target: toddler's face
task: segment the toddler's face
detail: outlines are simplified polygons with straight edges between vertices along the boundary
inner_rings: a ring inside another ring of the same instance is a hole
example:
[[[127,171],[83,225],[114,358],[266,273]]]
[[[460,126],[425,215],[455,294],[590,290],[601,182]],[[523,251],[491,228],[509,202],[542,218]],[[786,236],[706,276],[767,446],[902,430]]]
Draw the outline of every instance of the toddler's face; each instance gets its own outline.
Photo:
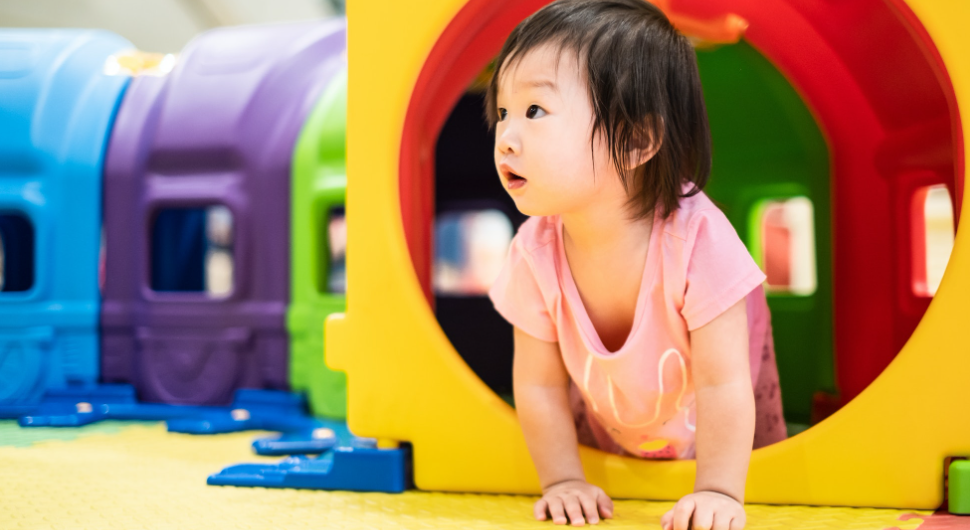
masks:
[[[575,212],[607,193],[614,195],[620,182],[602,137],[599,133],[590,145],[594,115],[588,97],[587,88],[573,53],[565,51],[560,55],[553,45],[544,45],[529,52],[512,65],[505,65],[498,86],[496,102],[498,113],[494,157],[501,182],[521,212],[527,215],[551,215]]]

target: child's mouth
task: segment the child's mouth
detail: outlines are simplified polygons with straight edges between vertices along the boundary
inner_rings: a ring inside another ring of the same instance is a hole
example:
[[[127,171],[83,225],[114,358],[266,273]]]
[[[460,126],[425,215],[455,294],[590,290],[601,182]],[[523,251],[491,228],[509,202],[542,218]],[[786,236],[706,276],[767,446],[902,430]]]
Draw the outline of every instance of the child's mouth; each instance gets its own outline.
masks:
[[[527,183],[526,179],[513,173],[509,173],[507,187],[509,190],[521,188],[523,186]]]

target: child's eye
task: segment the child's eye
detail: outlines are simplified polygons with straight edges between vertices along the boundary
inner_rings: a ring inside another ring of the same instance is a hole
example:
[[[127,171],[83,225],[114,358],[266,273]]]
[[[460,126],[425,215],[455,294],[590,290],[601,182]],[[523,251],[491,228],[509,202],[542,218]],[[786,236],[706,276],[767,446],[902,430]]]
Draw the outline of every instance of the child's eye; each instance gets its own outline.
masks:
[[[546,114],[546,113],[542,108],[537,105],[531,105],[528,109],[526,113],[526,117],[530,119],[534,119],[542,116]]]
[[[499,121],[504,121],[507,115],[507,110],[503,108],[498,108],[498,113]]]

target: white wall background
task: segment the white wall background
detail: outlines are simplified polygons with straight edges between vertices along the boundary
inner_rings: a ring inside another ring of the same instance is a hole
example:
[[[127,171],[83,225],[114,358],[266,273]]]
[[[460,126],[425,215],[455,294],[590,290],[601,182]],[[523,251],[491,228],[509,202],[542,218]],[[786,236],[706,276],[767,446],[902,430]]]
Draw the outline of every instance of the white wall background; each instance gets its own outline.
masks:
[[[331,16],[343,10],[343,0],[0,0],[0,27],[69,27],[106,29],[125,37],[142,51],[171,53],[180,51],[191,38],[204,30],[219,26],[301,20]]]

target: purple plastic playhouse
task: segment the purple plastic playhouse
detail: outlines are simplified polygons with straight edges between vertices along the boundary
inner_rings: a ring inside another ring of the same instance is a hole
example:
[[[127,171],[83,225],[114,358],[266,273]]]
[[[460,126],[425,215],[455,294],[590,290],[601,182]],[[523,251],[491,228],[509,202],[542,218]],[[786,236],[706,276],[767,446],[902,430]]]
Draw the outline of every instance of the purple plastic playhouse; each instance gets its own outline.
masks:
[[[289,298],[290,172],[295,141],[321,89],[330,78],[324,58],[345,47],[345,23],[343,19],[318,22],[218,29],[202,34],[187,46],[174,70],[165,77],[141,77],[134,79],[120,108],[108,150],[104,183],[106,268],[102,317],[102,380],[134,384],[142,401],[201,404],[229,404],[236,388],[287,388],[288,342],[284,319]]]

